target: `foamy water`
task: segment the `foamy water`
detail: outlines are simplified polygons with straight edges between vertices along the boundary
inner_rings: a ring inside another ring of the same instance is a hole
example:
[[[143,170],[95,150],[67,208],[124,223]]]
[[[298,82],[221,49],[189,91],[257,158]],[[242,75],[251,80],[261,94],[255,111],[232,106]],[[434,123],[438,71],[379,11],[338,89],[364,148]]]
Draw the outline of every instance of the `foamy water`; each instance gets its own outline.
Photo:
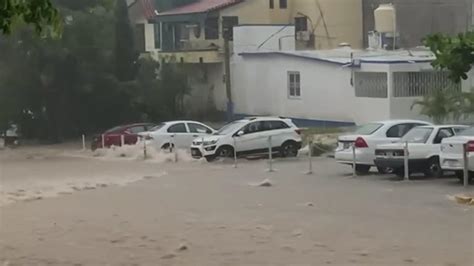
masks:
[[[98,149],[93,152],[89,151],[69,152],[64,153],[65,156],[74,156],[86,158],[94,158],[102,160],[109,160],[113,161],[120,160],[136,160],[156,163],[175,162],[189,162],[206,161],[202,159],[198,160],[193,158],[187,150],[181,149],[176,149],[172,152],[166,151],[159,151],[152,147],[148,147],[145,149],[142,143],[138,143],[135,145],[128,145],[113,147],[106,149]]]
[[[159,177],[166,175],[164,171],[151,176],[131,175],[99,175],[92,177],[83,178],[66,176],[62,179],[46,180],[36,179],[29,179],[25,182],[9,184],[8,186],[0,186],[0,207],[19,201],[28,201],[37,200],[65,195],[80,191],[98,189],[113,186],[123,186],[145,179]]]
[[[87,160],[92,160],[131,163],[135,162],[154,163],[173,163],[177,162],[192,163],[198,162],[207,163],[205,159],[199,160],[193,159],[187,150],[178,149],[173,152],[165,151],[158,151],[152,147],[146,148],[146,157],[142,142],[135,145],[126,145],[122,147],[113,147],[109,149],[99,149],[95,151],[74,149],[61,147],[22,147],[18,149],[5,149],[0,152],[0,160],[10,169],[29,169],[30,162],[34,165],[43,163],[55,165],[62,164],[64,158],[78,160],[79,165],[65,165],[64,169],[60,168],[60,172],[51,170],[46,172],[22,171],[23,177],[17,178],[0,170],[0,190],[0,206],[20,201],[38,200],[73,193],[78,191],[99,189],[110,186],[122,186],[145,179],[150,178],[139,171],[131,171],[126,173],[109,168],[104,172],[91,173],[87,174],[77,167],[88,166]],[[160,176],[167,173],[153,173],[152,177]],[[15,163],[8,166],[9,162]],[[83,163],[80,159],[86,159]]]

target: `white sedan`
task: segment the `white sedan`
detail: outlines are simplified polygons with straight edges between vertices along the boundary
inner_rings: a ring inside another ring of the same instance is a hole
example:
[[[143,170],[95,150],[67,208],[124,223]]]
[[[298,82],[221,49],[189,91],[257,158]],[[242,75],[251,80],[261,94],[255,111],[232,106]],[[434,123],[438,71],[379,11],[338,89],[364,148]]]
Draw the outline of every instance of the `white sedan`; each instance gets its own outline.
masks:
[[[467,144],[468,160],[468,167],[470,179],[474,179],[474,126],[468,129],[463,131],[456,136],[455,137],[447,138],[442,141],[441,148],[440,158],[441,168],[445,170],[455,171],[459,179],[462,180],[463,178],[464,161],[463,156],[463,145]]]
[[[424,126],[416,127],[411,130],[403,137],[399,143],[387,144],[378,145],[375,154],[376,156],[375,163],[378,168],[388,168],[393,169],[394,173],[401,177],[404,175],[404,151],[406,143],[408,143],[408,163],[410,173],[422,173],[429,177],[440,177],[444,174],[440,166],[440,162],[439,157],[441,144],[443,139],[455,136],[459,132],[469,127],[461,125],[443,125],[441,126]]]
[[[371,167],[375,165],[375,150],[377,145],[398,142],[408,131],[417,126],[430,125],[428,122],[415,120],[387,120],[366,124],[358,127],[354,132],[347,135],[340,136],[338,139],[338,146],[335,152],[335,159],[340,163],[349,165],[353,165],[353,157],[352,146],[355,146],[356,152],[356,171],[360,174],[364,174],[368,173]],[[379,172],[386,173],[387,169],[383,168],[378,168]]]
[[[194,139],[214,134],[215,130],[209,126],[199,122],[193,121],[186,121],[173,121],[161,123],[156,126],[147,132],[140,133],[139,135],[145,138],[147,142],[158,150],[163,149],[169,149],[170,147],[174,147],[182,149],[188,149],[191,145]]]

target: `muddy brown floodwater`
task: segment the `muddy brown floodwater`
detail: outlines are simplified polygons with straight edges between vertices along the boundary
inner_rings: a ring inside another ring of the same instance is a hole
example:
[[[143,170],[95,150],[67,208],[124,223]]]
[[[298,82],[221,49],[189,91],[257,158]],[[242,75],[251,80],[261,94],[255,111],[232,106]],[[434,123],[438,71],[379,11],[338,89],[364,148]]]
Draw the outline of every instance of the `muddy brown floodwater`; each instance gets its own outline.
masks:
[[[464,190],[454,178],[423,179],[407,182],[392,181],[390,177],[374,175],[352,178],[351,169],[337,164],[331,159],[314,159],[315,174],[306,176],[307,160],[275,160],[276,172],[268,173],[265,161],[240,161],[237,168],[226,162],[208,163],[192,160],[181,153],[177,164],[166,155],[156,156],[146,161],[133,152],[125,152],[125,158],[118,153],[110,155],[76,151],[70,147],[51,146],[0,151],[0,265],[443,265],[474,265],[474,207],[458,204],[449,198],[458,193],[473,193],[473,185]],[[260,186],[264,182],[271,185]]]

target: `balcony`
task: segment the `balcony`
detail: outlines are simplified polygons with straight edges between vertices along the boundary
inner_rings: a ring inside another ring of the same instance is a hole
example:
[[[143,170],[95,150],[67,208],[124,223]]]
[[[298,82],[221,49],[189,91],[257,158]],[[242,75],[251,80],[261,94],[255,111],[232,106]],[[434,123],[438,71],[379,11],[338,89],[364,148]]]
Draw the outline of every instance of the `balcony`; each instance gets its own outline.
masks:
[[[160,51],[157,52],[156,57],[159,61],[182,63],[220,63],[224,61],[223,52],[222,46],[223,48],[222,40],[181,40],[177,42],[173,45],[165,47]]]

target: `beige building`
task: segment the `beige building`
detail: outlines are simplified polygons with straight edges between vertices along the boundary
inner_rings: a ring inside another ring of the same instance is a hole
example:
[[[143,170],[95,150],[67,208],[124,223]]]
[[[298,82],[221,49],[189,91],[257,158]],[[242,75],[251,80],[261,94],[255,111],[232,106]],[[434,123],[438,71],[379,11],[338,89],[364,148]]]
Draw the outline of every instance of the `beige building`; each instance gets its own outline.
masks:
[[[280,49],[283,43],[291,42],[298,50],[328,49],[336,47],[341,43],[347,43],[354,48],[362,48],[363,41],[362,30],[362,0],[201,0],[169,10],[161,11],[156,10],[153,0],[130,0],[129,11],[131,20],[136,23],[136,43],[138,48],[160,62],[171,62],[182,63],[184,68],[189,71],[188,79],[194,89],[187,98],[188,110],[193,113],[202,113],[209,109],[225,110],[227,100],[225,83],[224,58],[224,35],[229,37],[229,50],[233,52],[233,27],[245,25],[274,25],[261,32],[266,36],[255,36],[261,41],[262,49],[266,49],[264,43],[278,35],[278,40],[270,40],[282,44],[271,47]]]
[[[363,43],[362,22],[362,0],[218,0],[198,0],[194,3],[161,12],[154,9],[153,0],[137,0],[130,2],[130,12],[132,21],[137,23],[136,32],[145,39],[136,41],[142,50],[149,52],[156,58],[167,59],[173,59],[187,63],[214,63],[223,61],[221,50],[224,43],[223,34],[227,29],[237,25],[261,24],[270,25],[296,25],[296,31],[295,36],[288,36],[296,39],[296,49],[328,49],[337,47],[340,43],[346,43],[355,48],[362,48]]]

